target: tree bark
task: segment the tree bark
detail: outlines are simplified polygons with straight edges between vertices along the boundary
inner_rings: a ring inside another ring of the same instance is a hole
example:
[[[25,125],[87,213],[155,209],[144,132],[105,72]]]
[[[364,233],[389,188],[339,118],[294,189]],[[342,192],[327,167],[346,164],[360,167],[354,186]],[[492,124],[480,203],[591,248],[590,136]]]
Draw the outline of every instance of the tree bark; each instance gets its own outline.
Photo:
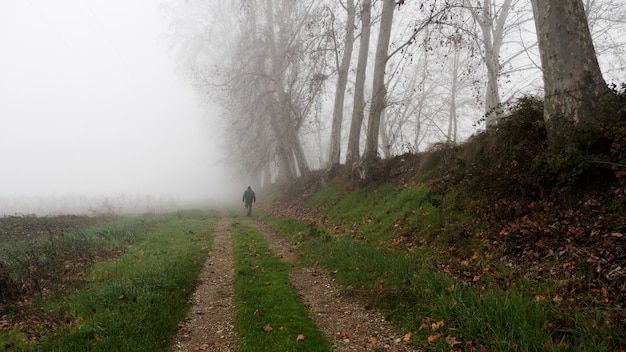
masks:
[[[351,121],[346,160],[346,164],[350,170],[352,166],[360,157],[360,139],[361,129],[364,117],[365,100],[364,95],[364,90],[366,74],[366,69],[368,60],[369,46],[371,27],[371,10],[372,4],[371,0],[363,0],[361,15],[361,34],[359,48],[359,54],[355,81],[354,96],[354,103]]]
[[[458,90],[458,83],[459,79],[458,75],[459,59],[459,50],[455,50],[453,59],[452,78],[452,82],[450,90],[449,118],[447,135],[446,142],[456,144],[457,140],[457,106],[456,101]]]
[[[482,8],[478,9],[471,7],[471,2],[466,0],[466,4],[470,9],[475,21],[479,24],[482,33],[485,56],[484,60],[487,71],[487,82],[485,96],[485,113],[486,125],[490,126],[494,125],[501,114],[501,100],[498,81],[502,73],[500,59],[500,52],[504,35],[505,23],[511,8],[512,0],[505,0],[500,7],[500,11],[493,10],[495,6],[493,0],[483,0]],[[496,19],[494,13],[499,13]]]
[[[578,124],[596,122],[594,113],[598,106],[600,97],[610,92],[602,76],[593,45],[582,0],[532,0],[533,11],[537,32],[543,72],[545,96],[544,109],[544,118],[548,132],[549,139],[553,141],[561,137],[566,138],[570,127]]]
[[[372,90],[373,94],[368,120],[367,136],[365,150],[363,155],[366,177],[369,170],[377,158],[379,134],[381,115],[385,106],[386,95],[385,78],[385,70],[387,62],[389,45],[394,12],[396,4],[394,0],[383,0],[383,5],[374,67],[373,86]]]
[[[338,66],[338,75],[333,112],[333,116],[331,132],[331,139],[328,166],[329,171],[332,172],[339,166],[341,153],[341,130],[343,118],[345,93],[348,79],[349,68],[352,55],[354,39],[355,5],[353,0],[347,0],[347,11],[346,32],[345,45],[342,57],[341,62]]]

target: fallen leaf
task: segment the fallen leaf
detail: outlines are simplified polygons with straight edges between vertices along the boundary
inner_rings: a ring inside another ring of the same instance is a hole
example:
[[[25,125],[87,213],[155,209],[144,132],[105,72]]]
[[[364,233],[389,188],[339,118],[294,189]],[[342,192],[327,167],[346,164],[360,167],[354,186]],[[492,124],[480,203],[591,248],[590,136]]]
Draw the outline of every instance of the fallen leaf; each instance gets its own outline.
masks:
[[[412,336],[412,334],[413,333],[409,332],[404,335],[403,340],[405,342],[409,342]]]
[[[429,344],[430,342],[431,344],[438,340],[441,336],[441,334],[434,334],[436,335],[432,335],[427,338]]]
[[[272,331],[272,328],[270,324],[265,324],[263,327],[263,331],[267,332]]]
[[[306,337],[302,334],[299,334],[296,339],[296,341],[303,341],[305,338]]]
[[[615,237],[620,238],[624,236],[622,233],[616,232],[614,232],[610,235],[613,237]]]
[[[451,347],[461,343],[457,340],[456,339],[456,338],[451,336],[447,336],[445,339],[446,343]]]
[[[377,339],[375,337],[371,337],[369,340],[370,343],[375,344],[377,343]]]
[[[431,330],[436,331],[443,326],[444,326],[444,320],[441,320],[441,321],[434,323],[432,323],[431,328]]]

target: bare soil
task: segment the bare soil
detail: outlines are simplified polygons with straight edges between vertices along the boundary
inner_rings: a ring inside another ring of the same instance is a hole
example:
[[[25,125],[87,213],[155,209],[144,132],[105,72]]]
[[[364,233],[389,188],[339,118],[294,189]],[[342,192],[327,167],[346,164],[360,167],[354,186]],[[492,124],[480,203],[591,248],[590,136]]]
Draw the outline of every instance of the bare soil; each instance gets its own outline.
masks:
[[[253,217],[250,221],[268,238],[270,248],[290,266],[290,282],[298,291],[312,319],[333,345],[335,351],[418,351],[405,345],[402,332],[399,327],[384,319],[383,314],[367,304],[364,298],[351,290],[336,283],[329,273],[319,267],[303,267],[295,264],[300,254],[297,248]],[[228,220],[225,216],[221,216],[215,234],[215,241],[203,271],[199,278],[199,283],[193,299],[191,310],[186,320],[180,324],[180,328],[171,351],[237,351],[237,337],[234,325],[234,308],[233,297],[234,267],[231,237]]]

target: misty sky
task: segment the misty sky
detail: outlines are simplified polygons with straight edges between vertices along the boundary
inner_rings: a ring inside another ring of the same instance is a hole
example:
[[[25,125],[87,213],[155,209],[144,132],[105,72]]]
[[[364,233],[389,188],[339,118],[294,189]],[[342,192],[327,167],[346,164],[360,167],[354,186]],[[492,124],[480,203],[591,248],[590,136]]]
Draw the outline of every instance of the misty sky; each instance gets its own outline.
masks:
[[[194,92],[187,82],[176,73],[175,64],[166,39],[167,25],[159,9],[159,0],[0,0],[0,196],[60,196],[85,194],[103,196],[125,194],[166,194],[192,199],[224,196],[231,191],[214,162],[223,159],[219,138],[214,134],[216,116],[198,103]]]

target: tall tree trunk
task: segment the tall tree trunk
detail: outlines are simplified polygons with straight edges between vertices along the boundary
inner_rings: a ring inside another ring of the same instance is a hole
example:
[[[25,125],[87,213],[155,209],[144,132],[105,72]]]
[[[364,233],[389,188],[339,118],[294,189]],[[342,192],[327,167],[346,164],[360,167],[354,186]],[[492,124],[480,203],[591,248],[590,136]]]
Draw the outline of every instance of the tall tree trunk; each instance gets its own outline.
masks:
[[[452,143],[456,144],[457,138],[457,114],[456,97],[458,89],[458,83],[459,79],[458,75],[459,57],[459,50],[455,50],[453,60],[452,79],[452,83],[450,91],[449,121],[448,123],[447,140],[446,138],[447,143]]]
[[[281,181],[290,181],[296,177],[293,168],[291,154],[288,137],[288,128],[287,124],[288,120],[285,115],[285,99],[280,70],[280,59],[278,53],[274,30],[274,7],[273,0],[266,0],[266,48],[269,54],[268,59],[270,62],[270,70],[269,75],[272,79],[275,85],[275,94],[273,103],[269,103],[275,107],[270,117],[270,122],[274,136],[275,136],[277,145],[277,152],[279,160],[279,177]]]
[[[283,168],[286,166],[289,170],[281,170],[281,173],[288,181],[297,177],[299,171],[301,175],[310,173],[302,147],[297,137],[297,129],[293,124],[291,119],[292,113],[288,96],[285,90],[283,79],[283,73],[282,63],[284,50],[280,45],[285,45],[287,40],[283,36],[287,34],[279,31],[279,37],[278,41],[274,32],[274,5],[273,0],[266,0],[267,32],[267,43],[271,68],[270,76],[273,83],[275,104],[277,108],[277,112],[271,116],[273,120],[272,125],[277,140],[279,156]],[[283,3],[282,6],[289,6],[293,3]]]
[[[373,94],[370,110],[368,117],[368,124],[365,150],[363,155],[366,177],[372,163],[377,159],[377,155],[379,134],[381,115],[385,107],[386,93],[385,80],[385,70],[387,62],[389,45],[394,12],[396,4],[394,0],[383,0],[383,5],[374,67],[373,86],[372,90]]]
[[[343,118],[345,93],[348,79],[349,68],[352,55],[354,39],[355,7],[354,0],[347,0],[347,11],[346,32],[345,45],[341,61],[338,65],[338,75],[333,112],[333,118],[331,132],[331,136],[330,151],[328,163],[328,168],[331,173],[339,166],[341,150],[341,130]]]
[[[487,126],[491,126],[495,124],[502,112],[500,108],[501,100],[499,89],[499,79],[502,73],[500,59],[500,53],[503,39],[506,20],[510,12],[512,0],[505,0],[500,7],[499,11],[495,9],[494,0],[483,0],[481,8],[474,8],[471,1],[467,0],[465,2],[469,8],[474,19],[479,25],[481,29],[485,54],[484,60],[487,71],[487,82],[485,96],[485,117]],[[497,18],[493,17],[497,14]]]
[[[279,161],[279,168],[278,177],[279,181],[284,182],[292,181],[295,177],[295,175],[292,170],[290,155],[290,148],[287,146],[284,128],[276,116],[280,113],[276,111],[270,118],[270,123],[273,133],[276,138],[277,151],[276,151]]]
[[[428,70],[429,68],[428,63],[428,47],[424,45],[424,56],[420,80],[420,88],[421,94],[418,95],[417,108],[415,120],[415,136],[414,140],[413,153],[415,154],[419,153],[419,146],[422,141],[422,126],[425,116],[424,112],[424,108],[428,95],[426,92],[426,77],[428,77]],[[418,79],[417,77],[414,79]]]
[[[309,176],[311,171],[306,158],[302,144],[300,141],[295,129],[290,129],[290,143],[292,147],[295,158],[296,165],[301,176],[305,177]]]
[[[610,92],[601,74],[583,6],[582,0],[531,0],[537,32],[543,72],[545,96],[544,109],[544,118],[550,139],[554,140],[561,137],[567,138],[567,133],[571,125],[595,122],[595,112],[598,106],[600,97]]]
[[[354,98],[354,103],[351,122],[346,159],[349,171],[353,164],[360,158],[360,139],[361,129],[364,117],[365,100],[364,95],[367,62],[368,60],[369,46],[371,27],[371,10],[372,4],[371,0],[363,0],[361,15],[361,34],[359,48],[359,54],[355,81]]]

